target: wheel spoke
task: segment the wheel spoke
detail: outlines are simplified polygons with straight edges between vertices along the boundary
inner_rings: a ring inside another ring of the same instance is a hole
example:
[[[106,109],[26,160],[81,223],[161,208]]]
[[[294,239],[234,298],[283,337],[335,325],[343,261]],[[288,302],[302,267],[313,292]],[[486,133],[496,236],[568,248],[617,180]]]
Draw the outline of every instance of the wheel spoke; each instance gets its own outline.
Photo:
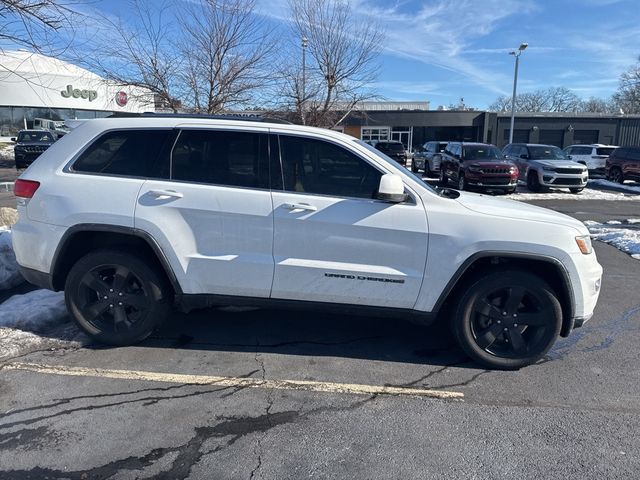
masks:
[[[517,328],[512,328],[508,330],[508,336],[510,340],[513,351],[518,354],[523,354],[528,350],[527,346],[521,333]]]
[[[132,307],[138,310],[144,310],[148,309],[149,301],[143,292],[139,294],[134,294],[126,295],[121,301],[126,305]]]
[[[523,287],[511,287],[504,307],[504,311],[510,316],[517,312],[519,306],[524,298],[525,290]]]
[[[83,308],[83,314],[90,322],[96,318],[106,311],[109,307],[109,302],[105,300],[101,300],[94,302],[87,305]]]
[[[101,279],[95,271],[91,271],[86,273],[81,280],[81,284],[87,287],[96,292],[101,296],[105,295],[108,291],[109,287],[106,282]]]
[[[477,301],[475,311],[483,315],[492,319],[501,319],[502,317],[501,310],[495,305],[491,303],[484,298]]]
[[[486,349],[492,345],[496,341],[497,337],[501,332],[502,328],[500,324],[494,323],[486,329],[481,332],[476,338],[476,342],[479,347],[483,349]]]
[[[542,326],[547,324],[548,322],[547,316],[545,311],[540,312],[530,313],[519,313],[517,319],[517,323],[530,326]]]
[[[130,270],[123,266],[118,266],[114,275],[113,289],[116,291],[122,291],[127,284],[128,279],[130,274]]]
[[[122,328],[127,328],[129,323],[127,315],[123,306],[119,306],[114,309],[114,328],[116,332]]]

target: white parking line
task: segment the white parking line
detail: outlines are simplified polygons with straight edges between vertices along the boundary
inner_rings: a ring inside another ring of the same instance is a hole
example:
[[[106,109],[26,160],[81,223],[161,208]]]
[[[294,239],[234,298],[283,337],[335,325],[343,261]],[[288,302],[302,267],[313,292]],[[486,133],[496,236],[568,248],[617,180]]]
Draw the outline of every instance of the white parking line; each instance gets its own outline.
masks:
[[[418,396],[445,399],[462,399],[465,395],[460,392],[428,389],[383,386],[295,380],[265,380],[253,378],[179,374],[129,370],[121,370],[26,363],[9,363],[4,366],[2,370],[21,370],[45,374],[120,379],[198,385],[212,385],[239,388],[256,388],[311,391],[315,392],[371,395]]]

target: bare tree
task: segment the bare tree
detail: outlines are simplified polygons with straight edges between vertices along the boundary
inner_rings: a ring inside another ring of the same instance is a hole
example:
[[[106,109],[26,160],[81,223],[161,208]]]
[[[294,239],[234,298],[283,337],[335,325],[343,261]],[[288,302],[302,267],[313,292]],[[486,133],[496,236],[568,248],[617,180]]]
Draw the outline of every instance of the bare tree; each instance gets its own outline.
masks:
[[[183,77],[187,90],[187,101],[194,112],[211,114],[246,105],[252,101],[258,89],[263,87],[271,77],[270,56],[275,46],[265,22],[254,13],[255,0],[205,0],[185,5],[180,16],[180,25],[183,32],[181,51],[185,61],[185,72]]]
[[[595,97],[590,97],[590,98],[582,102],[579,112],[592,113],[613,113],[615,110],[611,100],[608,100]]]
[[[167,2],[150,3],[144,0],[128,0],[127,18],[102,16],[101,21],[106,27],[95,32],[92,47],[83,46],[74,56],[73,60],[105,78],[118,84],[141,87],[151,92],[158,106],[177,112],[181,105],[181,97],[185,94],[181,83],[182,59],[180,50],[176,47],[176,33],[173,29],[175,19]],[[92,55],[87,55],[86,48],[93,49]]]
[[[618,110],[626,114],[636,114],[640,113],[640,56],[638,62],[621,75],[618,89],[613,96],[613,100]]]
[[[78,15],[73,9],[74,2],[57,0],[0,0],[0,42],[13,44],[46,54],[57,53],[65,48],[70,40],[61,38],[60,32],[67,29],[71,35],[74,17]]]
[[[295,109],[299,121],[304,124],[327,127],[335,126],[362,101],[376,97],[368,88],[377,75],[378,66],[376,60],[383,37],[380,26],[369,18],[355,18],[348,2],[343,0],[289,0],[293,36],[298,41],[306,37],[308,44],[308,58],[304,73],[300,60],[300,45],[296,42],[280,70],[282,81],[279,92],[287,103],[287,107]]]
[[[565,87],[551,87],[546,89],[540,89],[533,92],[527,92],[516,95],[516,111],[523,112],[572,112],[579,111],[581,107],[581,99],[569,89]],[[511,96],[500,96],[488,107],[492,111],[511,111]]]
[[[581,99],[569,89],[565,87],[551,87],[544,92],[547,100],[546,111],[553,112],[575,112],[580,109]]]

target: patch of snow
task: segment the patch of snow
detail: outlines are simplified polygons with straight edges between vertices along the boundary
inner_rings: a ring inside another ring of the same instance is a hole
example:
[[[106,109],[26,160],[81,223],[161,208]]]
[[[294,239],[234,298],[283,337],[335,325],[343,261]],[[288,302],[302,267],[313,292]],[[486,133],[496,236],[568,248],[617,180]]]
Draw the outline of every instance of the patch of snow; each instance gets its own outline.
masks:
[[[584,221],[585,224],[588,228],[593,238],[609,244],[630,255],[634,258],[640,260],[640,231],[634,228],[614,227],[592,221]],[[626,223],[630,223],[627,219]]]
[[[17,286],[25,281],[19,271],[12,245],[11,236],[11,231],[5,227],[0,227],[0,290],[5,290]]]
[[[620,192],[605,191],[589,188],[585,188],[582,192],[575,194],[570,193],[568,189],[563,190],[559,189],[551,189],[546,192],[534,193],[526,190],[522,192],[518,192],[508,195],[508,198],[515,200],[595,200],[618,201],[640,201],[640,195],[632,195]]]
[[[621,221],[615,220],[612,220],[605,222],[610,225],[621,225],[622,223]]]
[[[612,188],[621,189],[627,192],[632,193],[640,193],[640,186],[635,186],[626,184],[622,184],[602,179],[595,179],[593,180],[589,180],[588,183],[589,186],[596,186]]]
[[[640,223],[640,219],[639,219],[633,218],[635,219],[627,219],[627,223],[631,224],[635,224]]]
[[[54,292],[47,290],[36,290],[25,294],[12,296],[0,305],[0,327],[8,327],[37,332],[42,332],[60,324],[67,316],[67,312],[64,300],[64,294],[61,292]]]

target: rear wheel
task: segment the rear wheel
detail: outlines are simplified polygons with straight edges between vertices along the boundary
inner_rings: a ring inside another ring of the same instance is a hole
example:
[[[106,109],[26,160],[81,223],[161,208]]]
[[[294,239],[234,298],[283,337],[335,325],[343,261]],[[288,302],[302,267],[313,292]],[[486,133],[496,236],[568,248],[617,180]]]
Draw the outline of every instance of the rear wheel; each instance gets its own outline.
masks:
[[[503,369],[517,369],[534,363],[547,353],[560,333],[562,318],[561,306],[554,291],[538,276],[520,271],[495,271],[487,275],[477,278],[468,285],[455,311],[452,325],[454,334],[459,345],[472,359],[490,368]]]
[[[138,342],[145,338],[168,316],[171,305],[171,290],[163,273],[158,268],[131,254],[112,250],[99,250],[88,254],[77,261],[70,271],[65,284],[65,300],[69,311],[80,328],[90,336],[100,342],[115,345],[126,345]]]
[[[623,173],[620,168],[614,167],[616,168],[611,168],[609,172],[609,178],[608,178],[610,181],[622,184],[624,183],[624,177]]]
[[[541,190],[541,185],[538,176],[537,172],[529,172],[528,176],[527,177],[527,188],[531,191],[536,192],[540,192]]]

